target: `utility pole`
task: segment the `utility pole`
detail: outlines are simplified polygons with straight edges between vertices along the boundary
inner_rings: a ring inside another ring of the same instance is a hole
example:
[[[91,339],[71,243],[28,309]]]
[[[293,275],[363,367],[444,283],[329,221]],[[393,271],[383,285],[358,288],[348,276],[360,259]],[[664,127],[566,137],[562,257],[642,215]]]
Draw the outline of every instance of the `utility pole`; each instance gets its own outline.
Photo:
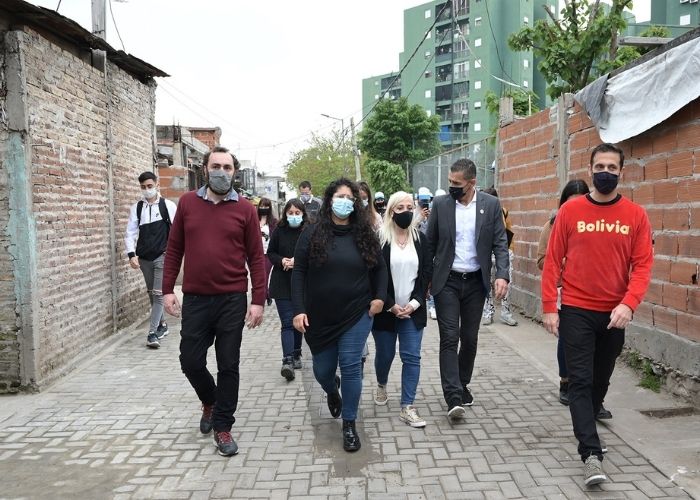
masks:
[[[361,179],[360,160],[360,156],[356,141],[354,123],[354,117],[350,117],[351,139],[354,158],[355,165],[356,181],[360,181]]]
[[[106,41],[106,0],[91,0],[92,26],[92,34]],[[93,64],[97,69],[104,70],[105,66],[106,55],[104,51],[100,50],[92,50],[93,60]]]

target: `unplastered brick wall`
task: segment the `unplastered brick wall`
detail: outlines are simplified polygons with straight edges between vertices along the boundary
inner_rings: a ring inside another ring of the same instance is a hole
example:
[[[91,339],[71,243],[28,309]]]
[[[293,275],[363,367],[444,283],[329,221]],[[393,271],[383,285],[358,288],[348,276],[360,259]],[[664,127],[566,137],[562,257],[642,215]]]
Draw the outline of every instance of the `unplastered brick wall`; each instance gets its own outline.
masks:
[[[29,122],[28,137],[31,159],[32,211],[36,226],[37,283],[35,287],[38,309],[33,333],[37,349],[34,384],[40,385],[71,365],[86,352],[85,344],[96,345],[120,329],[145,316],[149,306],[141,273],[128,267],[123,251],[123,237],[130,204],[139,199],[140,193],[137,178],[140,172],[153,169],[154,87],[143,83],[108,62],[105,74],[30,29],[24,29],[21,46],[26,82],[26,108]]]
[[[690,344],[680,342],[676,362],[691,367],[690,371],[696,377],[698,360],[682,360],[687,347],[696,347],[700,337],[700,289],[698,282],[700,255],[700,100],[695,100],[650,130],[619,144],[625,153],[625,164],[620,192],[647,209],[653,231],[655,254],[652,280],[645,300],[636,311],[633,326],[650,333],[639,347],[661,362],[672,365],[667,349],[652,346],[654,339],[665,338],[660,333],[669,334]],[[536,265],[537,245],[541,228],[556,210],[560,193],[560,177],[565,181],[579,177],[591,183],[587,170],[591,149],[602,141],[587,116],[576,103],[565,109],[565,116],[559,117],[555,107],[499,129],[499,195],[504,206],[509,209],[515,232],[515,254],[511,301],[528,316],[539,317],[541,311],[540,298],[540,272]],[[559,126],[564,126],[565,157],[559,155]]]

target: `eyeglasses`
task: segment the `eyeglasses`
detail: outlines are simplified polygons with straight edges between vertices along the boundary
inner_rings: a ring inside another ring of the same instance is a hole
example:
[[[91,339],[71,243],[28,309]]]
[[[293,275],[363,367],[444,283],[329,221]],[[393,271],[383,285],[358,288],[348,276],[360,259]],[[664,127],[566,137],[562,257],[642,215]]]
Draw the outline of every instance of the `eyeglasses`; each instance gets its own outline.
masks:
[[[345,199],[350,201],[354,203],[356,200],[355,198],[350,195],[334,195],[333,198],[336,199]]]

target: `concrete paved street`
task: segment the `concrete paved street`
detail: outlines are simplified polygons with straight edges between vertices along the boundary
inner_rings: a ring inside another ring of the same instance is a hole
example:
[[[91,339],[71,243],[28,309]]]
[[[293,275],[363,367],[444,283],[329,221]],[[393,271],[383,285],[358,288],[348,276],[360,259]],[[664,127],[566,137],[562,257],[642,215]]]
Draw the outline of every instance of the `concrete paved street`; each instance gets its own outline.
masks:
[[[0,397],[0,498],[165,498],[169,499],[236,498],[456,498],[688,498],[697,493],[699,416],[660,419],[645,417],[629,407],[642,400],[645,406],[669,403],[652,394],[625,399],[616,392],[619,377],[630,391],[638,391],[629,373],[619,368],[606,404],[616,415],[609,426],[599,426],[609,449],[604,465],[610,481],[587,490],[582,483],[582,465],[576,454],[569,413],[556,399],[555,342],[538,326],[520,317],[521,326],[513,328],[497,324],[482,329],[473,385],[475,403],[463,424],[449,423],[439,383],[437,323],[432,320],[425,331],[422,370],[416,406],[428,423],[425,429],[412,429],[399,420],[400,362],[397,355],[388,386],[390,398],[388,406],[374,406],[372,395],[374,384],[373,354],[366,367],[359,425],[363,449],[352,455],[341,450],[341,421],[330,418],[322,392],[313,378],[308,350],[304,354],[304,368],[290,384],[279,375],[281,351],[275,307],[267,307],[263,327],[243,334],[240,399],[233,434],[240,447],[239,455],[227,459],[216,454],[211,437],[199,434],[200,405],[178,365],[179,324],[171,318],[170,331],[159,350],[146,349],[143,330],[126,333],[105,347],[103,355],[40,394]],[[679,442],[665,451],[654,444],[652,435],[666,435]],[[212,349],[209,367],[216,367]]]

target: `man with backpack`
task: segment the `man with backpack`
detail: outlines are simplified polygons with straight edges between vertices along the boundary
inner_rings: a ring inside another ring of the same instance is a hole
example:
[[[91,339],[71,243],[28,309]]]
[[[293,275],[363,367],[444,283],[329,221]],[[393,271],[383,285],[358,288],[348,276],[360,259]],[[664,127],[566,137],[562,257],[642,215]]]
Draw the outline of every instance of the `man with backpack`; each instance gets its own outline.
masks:
[[[147,171],[141,174],[138,179],[142,191],[143,199],[132,205],[127,225],[125,240],[125,248],[129,261],[130,266],[134,269],[141,269],[145,280],[151,305],[151,311],[150,322],[146,345],[151,348],[160,348],[160,340],[168,333],[168,328],[163,316],[163,298],[162,287],[164,260],[171,224],[175,216],[176,208],[175,203],[160,196],[158,190],[159,184],[156,176],[153,172]]]

